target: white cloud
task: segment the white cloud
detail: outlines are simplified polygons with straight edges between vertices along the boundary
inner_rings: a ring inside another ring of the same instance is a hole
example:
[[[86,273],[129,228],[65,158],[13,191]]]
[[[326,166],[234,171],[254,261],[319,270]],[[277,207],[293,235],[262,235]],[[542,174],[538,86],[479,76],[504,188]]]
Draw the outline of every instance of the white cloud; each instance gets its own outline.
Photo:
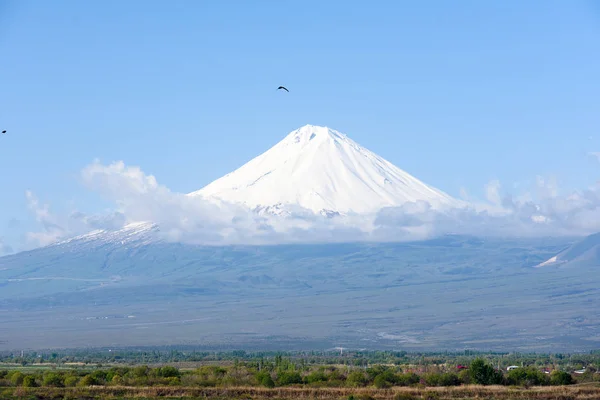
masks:
[[[517,235],[521,236],[550,235],[582,235],[600,231],[600,186],[561,196],[556,180],[538,177],[529,192],[502,196],[500,181],[494,180],[485,185],[486,202],[472,202],[468,209],[437,211],[426,202],[421,201],[384,209],[375,214],[327,218],[296,207],[288,217],[275,217],[254,213],[239,205],[226,204],[173,192],[157,182],[154,176],[145,174],[140,168],[127,166],[121,161],[106,165],[95,161],[81,171],[82,182],[89,188],[115,204],[115,209],[104,215],[90,216],[75,210],[62,218],[51,213],[48,205],[42,205],[31,192],[27,193],[28,204],[42,228],[40,232],[29,233],[28,238],[32,244],[43,245],[95,229],[117,229],[130,222],[147,221],[157,223],[164,238],[169,240],[201,244],[266,244],[300,242],[336,242],[361,240],[384,241],[417,240],[448,233],[483,235]]]
[[[68,233],[55,216],[51,213],[47,204],[41,204],[36,196],[30,191],[26,191],[26,196],[28,207],[34,214],[37,222],[41,225],[43,231],[35,232],[31,232],[27,233],[27,237],[28,245],[34,247],[41,246],[45,246],[54,242],[62,238]]]
[[[295,209],[291,218],[273,218],[256,214],[241,206],[237,205],[205,200],[199,197],[191,197],[184,194],[171,192],[167,187],[160,185],[152,175],[146,175],[139,167],[128,167],[122,162],[116,162],[106,166],[96,161],[82,170],[82,177],[85,185],[116,204],[118,214],[123,216],[121,223],[140,221],[151,221],[157,223],[167,239],[186,242],[215,244],[232,243],[263,243],[332,240],[341,240],[358,235],[360,231],[348,225],[348,220],[331,225],[325,217],[314,215],[306,210]]]
[[[501,201],[500,190],[501,186],[499,181],[497,180],[493,180],[486,184],[485,187],[486,199],[491,203],[494,205],[500,205]]]

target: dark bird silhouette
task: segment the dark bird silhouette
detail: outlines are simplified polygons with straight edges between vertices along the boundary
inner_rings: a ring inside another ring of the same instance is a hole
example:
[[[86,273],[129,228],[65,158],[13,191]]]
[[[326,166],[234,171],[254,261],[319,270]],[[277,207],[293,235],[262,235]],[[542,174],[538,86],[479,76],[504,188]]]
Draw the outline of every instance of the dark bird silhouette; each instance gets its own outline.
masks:
[[[283,86],[279,86],[277,90],[283,89],[284,90],[288,92],[289,92],[289,90]]]
[[[2,134],[4,134],[8,131],[4,130],[3,129]]]

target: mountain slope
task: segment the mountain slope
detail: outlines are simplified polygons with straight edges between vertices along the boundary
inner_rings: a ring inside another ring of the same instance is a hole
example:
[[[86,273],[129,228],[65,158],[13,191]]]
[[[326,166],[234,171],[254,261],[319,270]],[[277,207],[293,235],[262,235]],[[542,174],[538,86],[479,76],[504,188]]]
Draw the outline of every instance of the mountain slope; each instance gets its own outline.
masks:
[[[288,348],[326,348],[335,345],[388,349],[453,350],[465,348],[487,350],[590,350],[596,348],[600,334],[600,314],[593,299],[600,294],[600,276],[591,267],[534,269],[528,267],[552,256],[571,243],[560,239],[503,239],[464,237],[451,235],[424,242],[402,243],[355,243],[316,245],[246,246],[197,246],[164,242],[155,237],[157,228],[150,224],[132,224],[119,231],[100,231],[39,249],[0,258],[0,350],[103,346],[187,344],[217,348],[227,347],[272,350],[284,345]]]
[[[429,186],[358,144],[340,132],[324,127],[307,125],[292,132],[270,149],[239,168],[190,195],[218,199],[235,203],[242,203],[254,209],[290,205],[300,206],[319,213],[351,212],[360,213],[373,212],[387,206],[399,206],[407,202],[426,201],[434,208],[457,207],[462,203],[439,190]]]
[[[600,233],[596,233],[588,236],[557,254],[546,261],[537,265],[539,267],[566,265],[573,266],[582,264],[590,266],[600,266]]]

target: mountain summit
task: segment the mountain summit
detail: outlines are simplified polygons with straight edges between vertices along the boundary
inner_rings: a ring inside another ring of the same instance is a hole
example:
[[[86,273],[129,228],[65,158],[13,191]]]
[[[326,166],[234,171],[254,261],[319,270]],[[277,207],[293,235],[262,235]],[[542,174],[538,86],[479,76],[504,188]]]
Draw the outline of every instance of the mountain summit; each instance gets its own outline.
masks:
[[[420,181],[369,150],[361,146],[342,133],[326,127],[306,125],[290,133],[273,147],[234,171],[214,181],[203,188],[188,195],[217,199],[232,203],[241,203],[255,209],[289,206],[300,206],[318,213],[347,212],[364,213],[373,212],[387,206],[399,206],[408,202],[426,201],[434,208],[459,206],[461,202],[443,192]]]

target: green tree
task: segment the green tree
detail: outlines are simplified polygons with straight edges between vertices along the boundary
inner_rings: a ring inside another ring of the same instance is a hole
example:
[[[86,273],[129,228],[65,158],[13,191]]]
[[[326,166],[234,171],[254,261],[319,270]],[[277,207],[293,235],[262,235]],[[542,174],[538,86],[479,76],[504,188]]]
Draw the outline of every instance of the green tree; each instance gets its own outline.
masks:
[[[495,370],[492,366],[488,364],[481,358],[476,358],[471,364],[469,368],[469,372],[472,383],[484,385],[489,385],[498,384],[502,383],[503,377],[501,373]]]

